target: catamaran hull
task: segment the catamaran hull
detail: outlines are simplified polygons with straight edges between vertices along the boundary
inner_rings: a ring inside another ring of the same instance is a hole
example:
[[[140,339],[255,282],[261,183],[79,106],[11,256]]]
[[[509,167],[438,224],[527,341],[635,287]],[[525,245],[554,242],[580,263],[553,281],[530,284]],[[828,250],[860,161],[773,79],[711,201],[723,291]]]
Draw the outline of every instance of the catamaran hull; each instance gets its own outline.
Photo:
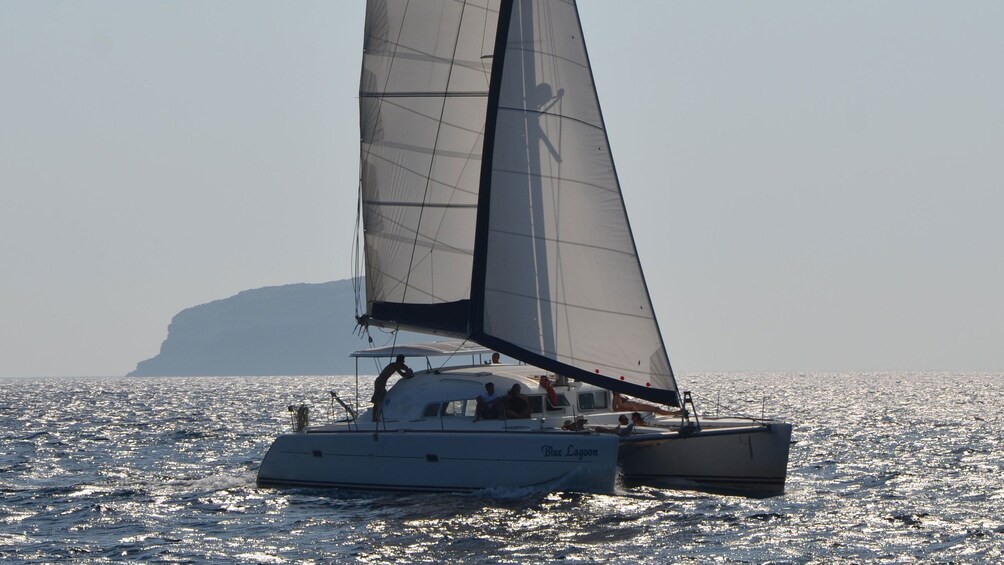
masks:
[[[259,470],[257,482],[262,486],[334,487],[373,490],[430,491],[471,491],[489,488],[519,488],[528,487],[591,492],[613,492],[617,471],[618,443],[616,437],[607,435],[534,432],[481,432],[475,433],[415,431],[338,431],[279,435],[266,455]]]
[[[784,493],[784,488],[792,427],[784,423],[773,423],[768,425],[742,428],[708,429],[688,435],[672,432],[661,435],[640,436],[635,441],[623,443],[620,450],[620,464],[625,482],[760,497],[780,495]]]

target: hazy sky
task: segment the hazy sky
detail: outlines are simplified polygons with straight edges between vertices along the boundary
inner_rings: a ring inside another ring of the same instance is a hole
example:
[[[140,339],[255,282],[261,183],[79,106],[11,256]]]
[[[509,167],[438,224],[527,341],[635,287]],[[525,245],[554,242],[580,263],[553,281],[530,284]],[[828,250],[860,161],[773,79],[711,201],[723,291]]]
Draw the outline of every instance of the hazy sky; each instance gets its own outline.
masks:
[[[992,1],[687,2],[581,0],[580,12],[608,131],[637,243],[667,345],[677,373],[722,370],[1004,370],[1004,32],[1004,2]],[[364,2],[0,0],[0,375],[122,375],[158,351],[172,315],[187,307],[263,286],[348,278],[358,172],[358,85]]]

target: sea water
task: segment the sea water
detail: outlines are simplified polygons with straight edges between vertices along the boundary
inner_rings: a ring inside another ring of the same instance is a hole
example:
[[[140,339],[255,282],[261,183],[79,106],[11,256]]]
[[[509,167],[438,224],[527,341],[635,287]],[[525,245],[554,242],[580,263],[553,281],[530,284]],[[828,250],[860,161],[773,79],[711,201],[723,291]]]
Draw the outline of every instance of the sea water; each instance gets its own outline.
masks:
[[[697,562],[1001,562],[1004,558],[1004,374],[707,374],[681,377],[681,384],[695,392],[698,408],[708,414],[732,412],[781,417],[795,423],[786,494],[765,500],[642,487],[622,488],[612,495],[501,490],[467,494],[411,494],[299,489],[259,489],[255,485],[256,468],[274,436],[289,429],[288,404],[309,403],[314,421],[327,419],[331,389],[352,400],[357,390],[354,377],[57,378],[0,379],[0,562],[118,562],[299,563],[303,562],[634,563]],[[360,382],[360,398],[368,399],[372,377]]]

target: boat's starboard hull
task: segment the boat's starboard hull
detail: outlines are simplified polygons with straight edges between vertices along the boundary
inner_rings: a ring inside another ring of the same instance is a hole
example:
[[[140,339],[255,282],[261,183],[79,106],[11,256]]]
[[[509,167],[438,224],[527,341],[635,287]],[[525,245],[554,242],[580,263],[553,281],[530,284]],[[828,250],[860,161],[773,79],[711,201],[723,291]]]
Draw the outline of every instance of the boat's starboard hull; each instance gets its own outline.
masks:
[[[629,484],[647,484],[664,487],[680,488],[757,497],[765,497],[783,494],[784,489],[792,426],[786,423],[773,423],[760,426],[704,430],[693,434],[668,434],[636,437],[634,442],[625,442],[620,449],[620,463],[624,479]]]

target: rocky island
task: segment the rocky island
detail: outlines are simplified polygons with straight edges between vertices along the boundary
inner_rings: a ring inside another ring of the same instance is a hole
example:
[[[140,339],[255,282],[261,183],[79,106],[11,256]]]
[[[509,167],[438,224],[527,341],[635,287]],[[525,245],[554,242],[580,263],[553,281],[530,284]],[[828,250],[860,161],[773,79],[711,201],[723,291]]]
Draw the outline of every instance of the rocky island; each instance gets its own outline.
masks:
[[[355,332],[354,318],[355,312],[352,279],[313,284],[305,283],[246,290],[234,296],[185,309],[173,317],[168,328],[168,335],[157,356],[140,362],[130,376],[198,376],[319,375],[355,374],[355,361],[348,356],[352,351],[368,347],[367,342]],[[397,343],[436,340],[433,336],[401,332]],[[374,345],[385,345],[388,337],[373,328]]]

